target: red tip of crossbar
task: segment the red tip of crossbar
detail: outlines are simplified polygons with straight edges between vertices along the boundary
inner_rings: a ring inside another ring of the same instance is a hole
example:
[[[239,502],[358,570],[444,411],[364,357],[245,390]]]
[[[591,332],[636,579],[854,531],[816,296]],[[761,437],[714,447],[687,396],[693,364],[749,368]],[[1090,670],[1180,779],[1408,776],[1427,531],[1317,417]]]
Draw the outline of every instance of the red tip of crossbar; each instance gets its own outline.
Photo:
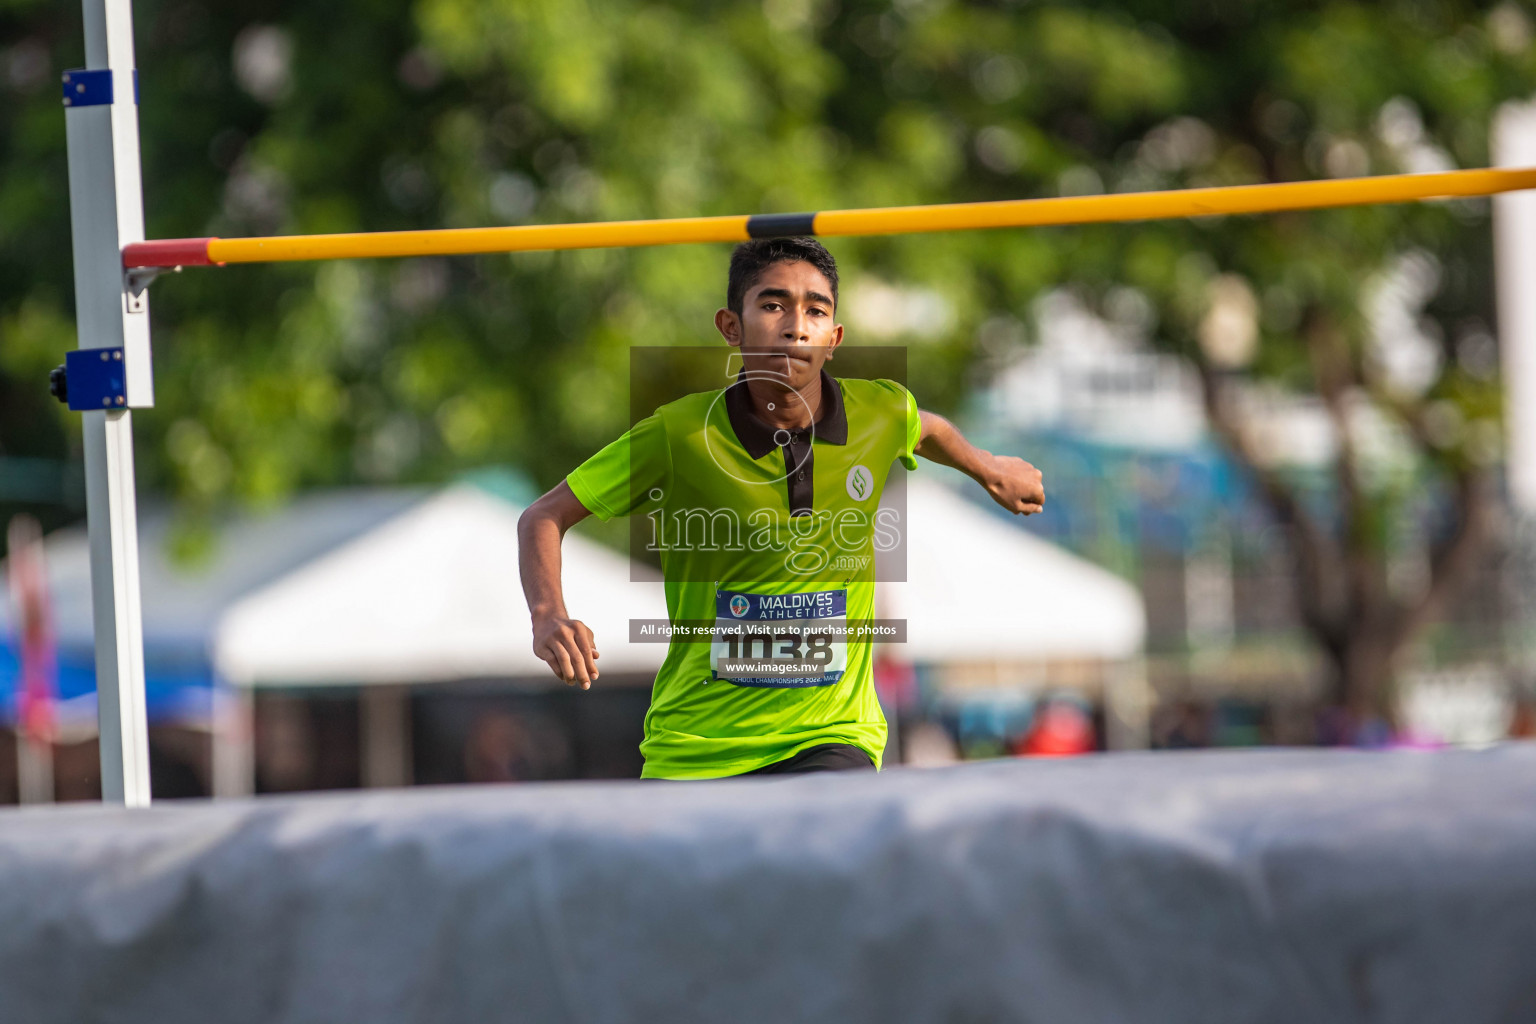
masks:
[[[159,240],[128,244],[123,250],[123,264],[126,269],[146,267],[204,266],[212,264],[208,252],[208,245],[215,238],[193,238],[187,239]]]

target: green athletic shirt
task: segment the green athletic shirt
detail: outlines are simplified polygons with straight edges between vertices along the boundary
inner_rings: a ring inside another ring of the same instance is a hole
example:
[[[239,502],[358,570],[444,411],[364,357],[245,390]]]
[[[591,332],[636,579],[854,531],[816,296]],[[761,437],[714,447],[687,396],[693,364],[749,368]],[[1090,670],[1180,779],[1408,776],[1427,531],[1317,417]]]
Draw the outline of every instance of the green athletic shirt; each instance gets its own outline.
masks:
[[[776,431],[753,415],[744,379],[726,389],[693,394],[662,406],[571,472],[565,480],[581,504],[602,519],[637,514],[650,518],[638,531],[660,556],[671,625],[746,620],[746,626],[794,617],[795,623],[864,622],[874,619],[874,550],[891,548],[899,524],[889,511],[878,513],[880,495],[896,459],[912,470],[921,424],[911,392],[892,380],[834,379],[822,371],[822,415],[809,431]],[[839,742],[857,745],[879,766],[888,731],[873,686],[870,642],[847,636],[842,649],[822,638],[785,639],[772,648],[779,661],[735,661],[726,655],[762,658],[768,647],[720,635],[705,627],[686,637],[673,632],[667,656],[656,677],[641,746],[645,777],[688,779],[729,776],[757,769],[819,744]],[[757,675],[759,668],[794,671],[806,667],[798,676]]]

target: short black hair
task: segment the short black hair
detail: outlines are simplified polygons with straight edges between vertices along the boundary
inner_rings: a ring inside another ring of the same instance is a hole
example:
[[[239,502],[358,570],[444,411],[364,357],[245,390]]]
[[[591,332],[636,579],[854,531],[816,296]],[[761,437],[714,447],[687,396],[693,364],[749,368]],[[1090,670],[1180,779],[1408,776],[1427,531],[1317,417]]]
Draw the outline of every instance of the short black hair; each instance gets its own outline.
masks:
[[[839,282],[836,261],[830,252],[816,239],[809,237],[779,237],[750,240],[737,245],[733,251],[729,267],[727,295],[727,307],[738,315],[742,314],[745,295],[758,281],[766,269],[775,263],[801,261],[808,263],[822,273],[830,283],[834,308],[837,302]]]

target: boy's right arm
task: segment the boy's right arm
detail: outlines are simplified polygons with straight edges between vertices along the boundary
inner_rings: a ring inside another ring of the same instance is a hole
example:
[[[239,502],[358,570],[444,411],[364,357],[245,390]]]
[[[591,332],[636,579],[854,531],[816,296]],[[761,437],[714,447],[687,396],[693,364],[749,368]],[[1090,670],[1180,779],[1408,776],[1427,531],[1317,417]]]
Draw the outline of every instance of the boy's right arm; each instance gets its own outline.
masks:
[[[549,664],[554,674],[569,684],[578,684],[585,690],[599,677],[595,662],[598,656],[592,632],[585,624],[568,616],[561,584],[561,542],[566,531],[591,513],[573,494],[567,483],[563,481],[524,510],[518,525],[520,575],[532,620],[534,654]]]

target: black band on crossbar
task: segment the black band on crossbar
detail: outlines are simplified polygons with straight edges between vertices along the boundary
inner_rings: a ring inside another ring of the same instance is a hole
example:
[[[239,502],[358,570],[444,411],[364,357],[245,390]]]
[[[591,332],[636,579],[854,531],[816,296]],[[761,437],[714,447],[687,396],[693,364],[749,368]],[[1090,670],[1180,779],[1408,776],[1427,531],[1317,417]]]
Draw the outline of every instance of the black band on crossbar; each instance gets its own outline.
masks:
[[[763,238],[814,235],[815,212],[806,213],[755,215],[748,217],[746,226],[749,237],[756,239]]]

